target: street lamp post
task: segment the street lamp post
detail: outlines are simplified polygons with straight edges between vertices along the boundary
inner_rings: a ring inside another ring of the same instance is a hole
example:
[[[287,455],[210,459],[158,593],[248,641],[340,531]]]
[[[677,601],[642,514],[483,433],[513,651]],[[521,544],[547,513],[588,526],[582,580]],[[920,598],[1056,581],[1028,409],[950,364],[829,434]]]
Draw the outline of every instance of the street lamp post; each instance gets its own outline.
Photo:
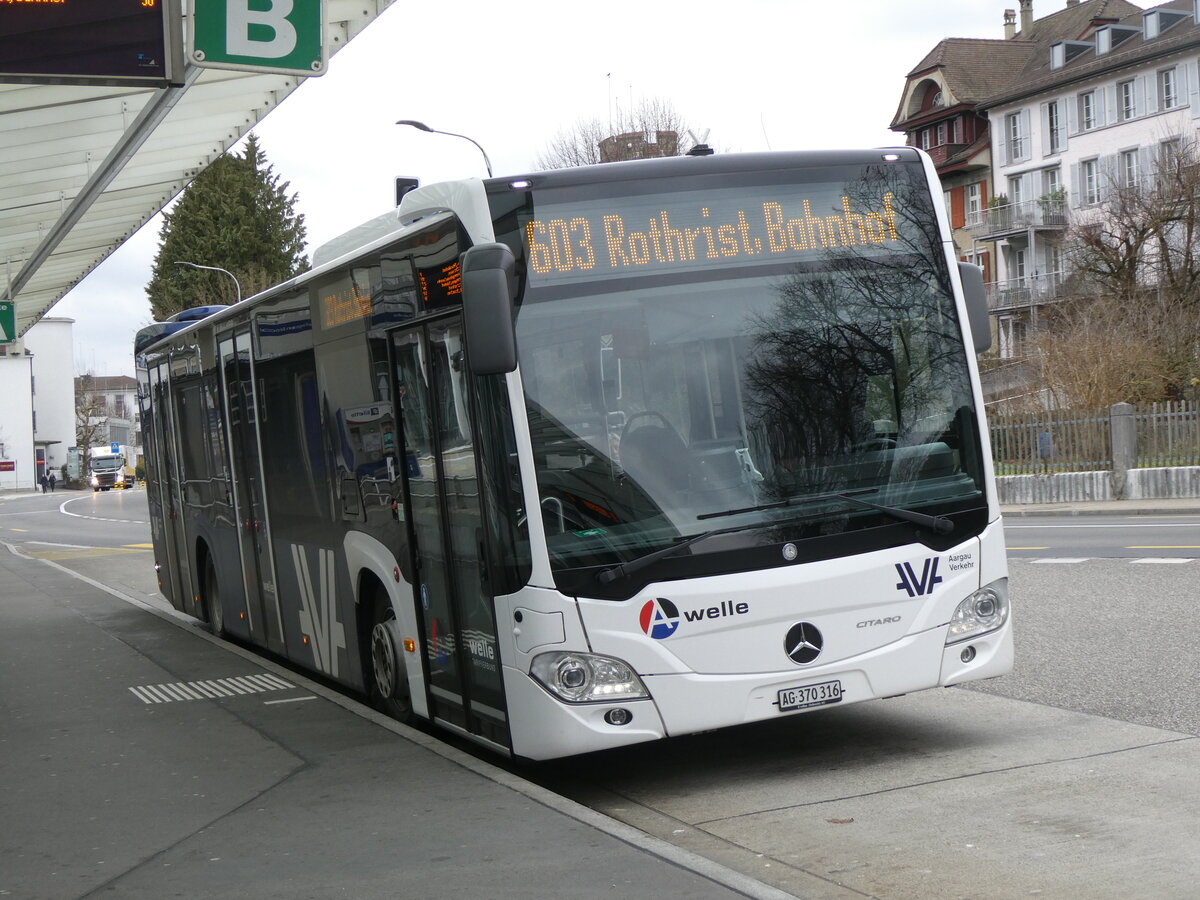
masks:
[[[235,286],[237,302],[241,302],[242,294],[240,283],[234,274],[226,269],[219,267],[198,264],[186,261],[175,261],[174,264],[200,270],[205,270],[222,272],[233,280]]]
[[[484,149],[478,142],[466,135],[434,129],[419,121],[411,120],[398,120],[396,124],[412,127],[425,132],[440,134],[462,138],[474,144],[479,150],[483,157],[488,176],[492,177],[492,169],[490,161]]]

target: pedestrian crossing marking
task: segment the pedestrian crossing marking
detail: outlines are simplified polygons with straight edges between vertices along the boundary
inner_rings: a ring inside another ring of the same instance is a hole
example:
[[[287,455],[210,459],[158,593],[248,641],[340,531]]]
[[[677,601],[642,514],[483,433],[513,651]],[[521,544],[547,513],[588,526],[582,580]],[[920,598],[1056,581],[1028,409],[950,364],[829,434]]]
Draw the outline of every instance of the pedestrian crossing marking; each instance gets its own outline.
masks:
[[[131,692],[146,705],[163,703],[222,698],[296,688],[280,676],[264,673],[255,675],[236,676],[225,678],[187,682],[145,685],[128,688]]]

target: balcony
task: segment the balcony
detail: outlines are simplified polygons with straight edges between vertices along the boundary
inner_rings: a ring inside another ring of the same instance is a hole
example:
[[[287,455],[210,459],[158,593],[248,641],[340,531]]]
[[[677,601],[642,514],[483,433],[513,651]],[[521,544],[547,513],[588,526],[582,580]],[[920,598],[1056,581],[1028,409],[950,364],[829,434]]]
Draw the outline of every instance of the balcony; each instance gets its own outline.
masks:
[[[1068,222],[1066,198],[1042,199],[998,205],[968,215],[967,225],[975,240],[994,240],[1035,229],[1064,230]]]
[[[1070,287],[1066,273],[1061,272],[1045,273],[988,284],[985,287],[989,311],[998,313],[1040,305],[1062,299],[1070,295]]]

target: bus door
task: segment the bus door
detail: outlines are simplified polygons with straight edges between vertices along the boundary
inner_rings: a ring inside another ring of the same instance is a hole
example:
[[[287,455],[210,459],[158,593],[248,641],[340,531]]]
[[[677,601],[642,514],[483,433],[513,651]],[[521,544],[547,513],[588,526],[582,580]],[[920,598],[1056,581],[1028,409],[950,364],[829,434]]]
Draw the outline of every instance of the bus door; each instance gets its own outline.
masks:
[[[464,355],[461,317],[392,332],[394,391],[401,420],[414,549],[414,593],[423,634],[431,716],[505,747],[510,746],[501,680],[494,605],[486,586],[482,554],[484,537],[467,372]]]
[[[171,486],[177,483],[178,474],[175,453],[175,432],[168,386],[168,364],[164,362],[149,369],[148,374],[152,414],[151,422],[152,446],[148,449],[154,456],[154,465],[149,469],[155,480],[147,485],[149,503],[158,505],[162,515],[151,517],[151,522],[162,522],[162,533],[154,535],[155,553],[163,552],[170,583],[160,585],[164,594],[174,607],[190,614],[196,612],[181,564],[187,557],[183,531],[182,507],[177,494]]]
[[[281,652],[285,649],[268,532],[251,358],[251,338],[247,325],[217,336],[232,473],[231,478],[246,599],[249,631],[252,640]]]

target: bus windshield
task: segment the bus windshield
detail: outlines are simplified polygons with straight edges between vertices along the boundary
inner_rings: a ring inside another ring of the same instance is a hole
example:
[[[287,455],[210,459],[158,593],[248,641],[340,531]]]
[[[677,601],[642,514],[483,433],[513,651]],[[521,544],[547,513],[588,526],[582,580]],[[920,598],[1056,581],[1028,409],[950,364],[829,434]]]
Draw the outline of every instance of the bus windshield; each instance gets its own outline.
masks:
[[[984,480],[968,361],[928,181],[920,163],[741,172],[719,181],[681,178],[532,189],[519,220],[526,279],[515,327],[546,539],[556,572],[625,563],[713,530],[741,533],[742,544],[801,540],[875,529],[887,516],[845,497],[937,515],[981,507]]]

